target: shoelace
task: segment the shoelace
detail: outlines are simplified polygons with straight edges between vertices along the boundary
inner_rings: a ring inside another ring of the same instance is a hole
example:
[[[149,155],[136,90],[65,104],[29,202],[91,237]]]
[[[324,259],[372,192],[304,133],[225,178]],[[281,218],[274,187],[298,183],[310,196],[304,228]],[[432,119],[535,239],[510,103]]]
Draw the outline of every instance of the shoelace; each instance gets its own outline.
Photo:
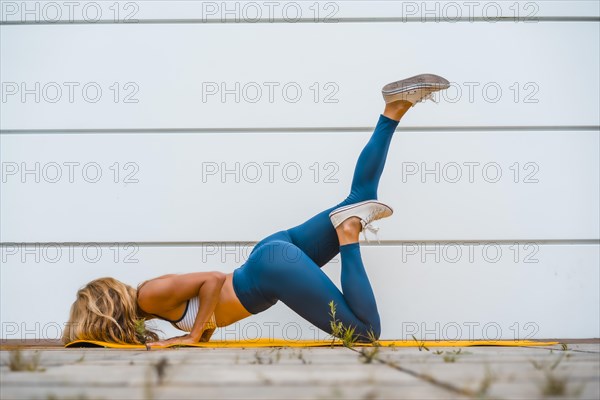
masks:
[[[378,227],[372,223],[374,218],[380,210],[375,209],[367,216],[366,221],[370,221],[369,222],[361,221],[363,224],[363,235],[367,243],[371,243],[367,237],[366,232],[366,229],[375,235],[378,242],[380,245],[380,239],[379,241],[378,235],[379,227]]]
[[[437,104],[439,102],[435,100],[433,96],[433,92],[431,93],[430,93],[418,100],[415,104],[418,103],[423,102],[429,100],[430,100]]]
[[[374,234],[379,244],[380,244],[380,239],[379,241],[378,235],[379,227],[378,227],[374,225],[370,222],[371,223],[368,223],[363,226],[363,230],[362,232],[364,237],[368,244],[369,243],[370,243],[369,239],[367,238],[366,231],[367,230]]]

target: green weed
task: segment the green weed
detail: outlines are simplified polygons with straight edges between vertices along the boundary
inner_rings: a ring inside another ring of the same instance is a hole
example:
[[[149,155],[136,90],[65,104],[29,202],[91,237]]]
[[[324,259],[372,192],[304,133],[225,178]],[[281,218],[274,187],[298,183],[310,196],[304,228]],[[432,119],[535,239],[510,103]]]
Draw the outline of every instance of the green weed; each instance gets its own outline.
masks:
[[[335,343],[335,339],[341,339],[344,346],[349,348],[353,348],[358,338],[355,334],[355,327],[348,327],[344,326],[342,322],[336,319],[336,306],[333,300],[329,304],[330,309],[329,316],[331,317],[330,324],[331,329],[333,338],[332,339],[332,348]]]
[[[41,354],[36,351],[30,358],[26,359],[23,355],[20,349],[15,349],[10,352],[9,359],[9,370],[14,371],[42,372],[46,370],[39,367],[39,363]]]
[[[431,351],[425,346],[425,342],[423,341],[419,342],[414,335],[411,335],[414,341],[417,342],[419,351],[422,351],[423,349],[427,351]]]

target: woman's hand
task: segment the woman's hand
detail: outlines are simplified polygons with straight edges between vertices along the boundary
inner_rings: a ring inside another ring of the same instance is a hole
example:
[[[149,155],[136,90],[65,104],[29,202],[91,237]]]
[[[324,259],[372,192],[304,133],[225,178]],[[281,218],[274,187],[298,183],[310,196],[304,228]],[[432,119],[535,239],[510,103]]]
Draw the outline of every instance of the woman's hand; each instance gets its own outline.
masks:
[[[191,344],[195,344],[199,342],[199,340],[195,338],[188,334],[156,342],[146,343],[146,347],[149,349],[154,346],[158,347],[158,346],[181,345]]]

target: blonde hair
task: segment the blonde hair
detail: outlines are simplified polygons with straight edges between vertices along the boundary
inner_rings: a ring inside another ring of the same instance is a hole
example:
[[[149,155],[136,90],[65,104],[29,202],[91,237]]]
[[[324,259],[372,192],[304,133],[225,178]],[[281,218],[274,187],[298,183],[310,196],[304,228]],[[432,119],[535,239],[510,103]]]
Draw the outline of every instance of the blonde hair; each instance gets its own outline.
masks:
[[[149,341],[158,341],[158,335],[153,331],[145,327],[143,315],[145,314],[139,307],[137,303],[136,289],[113,278],[103,277],[92,281],[78,291],[76,301],[71,305],[69,320],[63,333],[62,340],[65,344],[75,340],[93,340],[125,344],[143,344]]]

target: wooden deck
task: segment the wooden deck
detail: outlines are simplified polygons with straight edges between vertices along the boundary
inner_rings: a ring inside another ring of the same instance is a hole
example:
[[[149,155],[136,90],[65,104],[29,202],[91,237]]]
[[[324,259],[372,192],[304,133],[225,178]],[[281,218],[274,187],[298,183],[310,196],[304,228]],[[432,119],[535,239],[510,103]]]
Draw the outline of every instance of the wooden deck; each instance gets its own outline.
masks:
[[[24,347],[10,350],[6,344],[1,352],[0,383],[0,398],[7,399],[281,399],[442,399],[452,398],[535,399],[546,397],[598,399],[600,394],[600,344],[597,340],[568,344],[566,350],[562,346],[542,347],[478,347],[418,349],[414,348],[381,348],[369,362],[358,353],[361,349],[335,348],[294,349],[290,348],[245,349],[179,349],[144,351],[97,349],[66,349],[50,346]],[[11,371],[10,359],[18,353],[21,358],[20,367],[35,370]]]

